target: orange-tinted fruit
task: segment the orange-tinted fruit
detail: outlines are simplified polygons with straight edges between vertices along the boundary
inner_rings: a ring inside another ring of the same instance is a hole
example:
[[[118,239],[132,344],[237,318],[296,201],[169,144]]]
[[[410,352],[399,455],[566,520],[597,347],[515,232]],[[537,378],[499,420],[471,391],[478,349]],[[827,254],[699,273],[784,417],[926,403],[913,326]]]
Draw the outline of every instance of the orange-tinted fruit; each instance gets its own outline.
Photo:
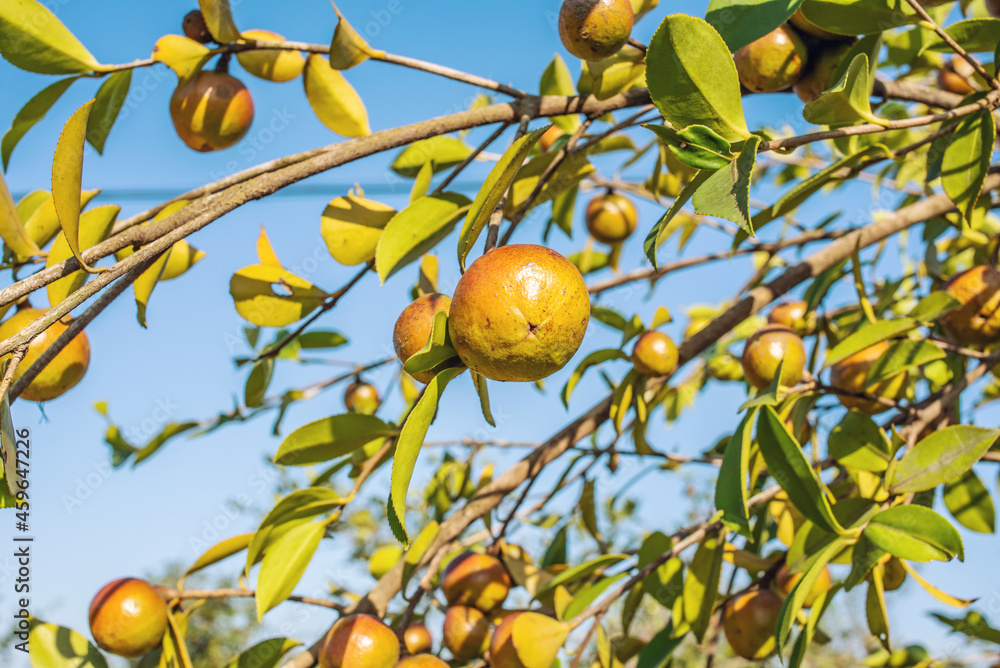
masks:
[[[90,348],[88,339],[85,332],[81,332],[70,341],[21,393],[20,397],[26,400],[40,402],[49,401],[60,397],[79,383],[88,369],[90,360]],[[61,321],[57,321],[28,344],[28,350],[15,372],[15,380],[19,379],[30,366],[67,330],[68,326]],[[44,309],[22,308],[0,325],[0,341],[13,337],[45,314]]]
[[[784,563],[775,575],[775,587],[777,592],[782,598],[786,598],[804,576],[804,573],[789,573]],[[810,608],[819,596],[829,590],[832,586],[832,580],[828,568],[824,567],[805,600],[803,607]]]
[[[781,385],[787,387],[797,384],[803,376],[806,359],[805,351],[801,338],[788,328],[771,325],[761,329],[747,339],[741,360],[745,376],[754,387],[761,389],[769,387],[778,371],[779,363],[781,366]]]
[[[677,348],[672,339],[665,333],[658,331],[648,331],[641,335],[634,346],[631,358],[634,367],[637,373],[650,377],[658,377],[670,374],[677,368],[679,357]]]
[[[211,71],[201,71],[186,82],[181,83],[173,93],[170,103],[170,113],[176,132],[185,144],[196,151],[209,152],[228,148],[236,144],[247,134],[254,117],[254,104],[250,93],[243,83],[227,73]]]
[[[345,407],[350,411],[366,414],[374,414],[377,410],[380,404],[380,399],[378,391],[373,385],[365,382],[358,381],[351,384],[345,389],[344,400]]]
[[[400,652],[399,642],[394,632],[379,619],[369,615],[360,614],[343,617],[332,626],[325,639],[319,655],[319,668],[393,668],[399,658]]]
[[[883,341],[844,359],[831,366],[831,385],[836,388],[852,392],[861,393],[895,401],[904,395],[908,373],[904,372],[867,386],[867,375],[872,366],[889,350],[891,344]],[[860,397],[838,394],[837,398],[843,406],[872,415],[886,411],[889,407],[873,400]]]
[[[557,140],[564,135],[563,130],[555,125],[551,125],[541,136],[538,142],[540,147],[543,152],[548,152]]]
[[[560,10],[558,25],[560,38],[565,48],[573,55],[583,60],[592,61],[600,61],[614,55],[628,42],[634,22],[634,12],[630,0],[564,0]]]
[[[513,613],[506,616],[494,631],[490,646],[490,665],[494,668],[526,668],[518,656],[512,640],[513,626],[514,622],[521,613]]]
[[[407,657],[402,659],[396,664],[396,668],[450,668],[449,664],[437,657],[430,654],[418,654],[418,655]]]
[[[963,305],[941,317],[941,324],[947,334],[960,343],[981,345],[992,343],[1000,339],[1000,271],[988,265],[978,265],[951,278],[945,285],[945,291]]]
[[[100,590],[90,604],[89,617],[91,632],[99,647],[113,654],[130,658],[142,656],[159,646],[167,627],[167,606],[156,589],[147,582],[136,578],[124,578],[113,581]]]
[[[598,241],[608,244],[614,244],[625,240],[633,233],[637,225],[637,212],[635,207],[629,199],[617,193],[610,193],[595,198],[588,204],[585,217],[586,226],[591,235]]]
[[[744,87],[753,92],[763,93],[780,91],[792,87],[807,68],[807,50],[801,38],[795,31],[786,25],[782,25],[766,35],[734,52],[734,58],[740,81]]]
[[[472,607],[456,605],[449,607],[446,611],[443,627],[443,644],[458,662],[465,663],[483,655],[488,647],[491,635],[490,621],[482,611]]]
[[[509,592],[511,584],[510,578],[503,564],[496,558],[489,555],[471,552],[464,552],[453,559],[448,565],[443,575],[441,587],[449,605],[471,606],[486,612],[493,610],[505,600]]]
[[[449,313],[452,301],[447,295],[432,293],[418,298],[404,309],[395,323],[393,335],[394,350],[403,365],[413,355],[421,350],[427,343],[432,332],[435,316],[438,311]],[[422,383],[429,383],[436,375],[433,369],[413,374],[413,378]]]
[[[778,617],[782,604],[781,597],[767,589],[748,592],[737,596],[727,604],[723,617],[723,626],[727,640],[735,653],[747,660],[758,661],[765,659],[773,654],[776,648],[776,630]]]
[[[403,634],[404,644],[407,650],[411,654],[419,654],[432,652],[432,636],[427,626],[422,623],[416,623],[407,627]]]
[[[816,323],[815,313],[808,311],[807,303],[803,301],[790,301],[775,306],[768,315],[768,323],[785,327],[795,332],[798,336],[803,337],[811,335],[815,331]]]

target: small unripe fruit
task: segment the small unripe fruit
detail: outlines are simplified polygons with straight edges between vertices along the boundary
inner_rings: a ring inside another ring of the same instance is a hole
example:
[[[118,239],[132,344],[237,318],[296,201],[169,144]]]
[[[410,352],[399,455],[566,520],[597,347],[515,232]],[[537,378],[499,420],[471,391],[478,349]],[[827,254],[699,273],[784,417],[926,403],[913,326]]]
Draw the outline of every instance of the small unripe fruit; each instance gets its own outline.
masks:
[[[991,343],[1000,339],[1000,272],[989,265],[978,265],[951,278],[945,285],[944,290],[963,305],[941,317],[941,325],[948,335],[960,343],[981,345]]]
[[[187,37],[203,44],[214,41],[206,25],[203,14],[200,10],[193,10],[184,16],[182,27],[184,33]]]
[[[772,655],[776,648],[776,629],[778,617],[782,606],[782,599],[773,592],[765,589],[744,593],[731,600],[726,607],[723,618],[723,626],[727,640],[735,653],[748,660],[757,661],[762,660]]]
[[[761,328],[746,341],[741,360],[744,372],[749,383],[758,389],[764,389],[770,386],[778,370],[779,363],[782,367],[780,385],[790,387],[798,383],[803,376],[806,359],[806,353],[801,339],[790,329],[774,325]]]
[[[451,606],[446,611],[443,627],[443,644],[451,653],[457,662],[466,663],[483,655],[488,647],[491,635],[490,620],[478,609],[465,606]]]
[[[800,337],[808,336],[815,332],[816,324],[816,316],[814,312],[808,311],[806,301],[792,301],[775,306],[768,315],[768,323],[785,327],[792,330]]]
[[[409,625],[405,630],[403,636],[405,647],[410,654],[416,654],[432,652],[432,637],[428,628],[422,623],[418,623]]]
[[[873,396],[896,401],[904,394],[908,376],[907,372],[903,372],[872,385],[866,386],[868,370],[890,349],[890,344],[883,341],[850,356],[831,366],[831,385],[836,388],[852,392],[861,392]],[[838,394],[838,399],[844,407],[856,409],[869,415],[874,415],[888,410],[889,406],[869,399]]]
[[[637,211],[629,199],[617,193],[611,193],[594,198],[587,206],[585,220],[587,229],[594,238],[602,243],[611,244],[623,241],[633,233],[637,224]]]
[[[253,75],[266,80],[276,82],[286,82],[297,78],[303,71],[306,61],[298,51],[290,50],[267,50],[261,49],[237,52],[237,59],[241,66]],[[247,30],[240,35],[248,40],[259,41],[284,41],[284,37],[280,34],[265,30]]]
[[[336,622],[327,634],[319,655],[319,668],[393,668],[399,658],[400,650],[398,639],[393,631],[377,618],[369,615],[360,614],[343,617]]]
[[[426,344],[432,332],[435,316],[438,311],[449,313],[452,301],[450,297],[435,292],[418,298],[404,309],[395,323],[393,335],[393,343],[396,354],[403,365],[413,355],[421,350]],[[429,383],[436,375],[433,369],[411,375],[414,379],[422,383]]]
[[[802,39],[790,28],[784,25],[736,51],[734,58],[740,81],[750,91],[761,93],[774,92],[786,89],[792,86],[806,69],[807,51]]]
[[[637,373],[650,377],[658,377],[668,375],[676,369],[678,362],[678,351],[673,341],[667,334],[657,331],[649,331],[641,335],[634,346],[631,358],[634,367]]]
[[[344,403],[346,408],[350,411],[370,415],[376,412],[380,404],[380,398],[377,389],[369,383],[359,381],[351,384],[346,388],[344,396]]]
[[[88,369],[90,360],[90,350],[88,338],[84,332],[79,332],[31,382],[20,394],[20,398],[30,401],[42,402],[56,399],[64,394],[80,382]],[[19,379],[28,369],[69,327],[61,321],[57,321],[30,342],[27,352],[15,372],[14,379]],[[0,341],[14,336],[34,322],[45,315],[45,310],[30,308],[22,308],[0,325]]]
[[[241,140],[249,130],[254,116],[254,107],[251,95],[242,82],[226,73],[213,71],[201,71],[189,80],[179,85],[172,95],[170,103],[170,114],[177,134],[188,147],[200,152],[209,152],[229,148]]]
[[[605,59],[617,53],[628,42],[634,22],[634,15],[631,0],[564,0],[559,13],[559,34],[564,47],[573,55],[583,60],[596,61]]]
[[[851,44],[842,42],[828,45],[814,58],[810,59],[809,69],[805,72],[793,86],[794,93],[804,102],[809,102],[831,88],[836,82],[834,78],[839,65],[851,48]]]
[[[111,582],[99,591],[90,604],[89,617],[91,632],[99,647],[113,654],[130,658],[142,656],[159,646],[167,627],[167,606],[156,589],[143,579],[125,578]]]
[[[543,133],[539,139],[539,146],[543,152],[548,152],[557,140],[564,135],[563,130],[556,125],[552,125]]]
[[[963,96],[970,95],[978,90],[972,83],[975,71],[971,64],[961,58],[951,58],[938,72],[937,81],[940,88],[946,91]]]
[[[898,558],[892,557],[884,564],[883,577],[883,587],[885,591],[894,591],[899,589],[905,581],[907,574]]]
[[[408,657],[401,660],[396,664],[396,668],[450,668],[448,663],[435,656],[426,653]]]
[[[489,555],[470,552],[464,552],[453,559],[446,568],[443,575],[441,587],[449,605],[457,605],[472,606],[486,612],[493,610],[505,600],[511,585],[510,577],[502,563],[497,559]]]
[[[798,583],[804,577],[804,573],[789,573],[784,563],[775,575],[775,587],[778,594],[782,599],[787,598]],[[802,607],[811,608],[817,598],[832,587],[832,580],[828,568],[824,567],[805,599]]]

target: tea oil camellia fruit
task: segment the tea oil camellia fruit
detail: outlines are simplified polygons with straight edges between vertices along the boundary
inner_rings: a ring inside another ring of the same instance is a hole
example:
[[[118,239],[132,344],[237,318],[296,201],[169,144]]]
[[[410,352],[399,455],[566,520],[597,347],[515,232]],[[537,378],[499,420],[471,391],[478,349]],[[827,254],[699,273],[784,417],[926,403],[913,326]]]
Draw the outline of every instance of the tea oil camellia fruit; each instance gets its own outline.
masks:
[[[764,389],[770,386],[781,363],[781,385],[787,387],[797,384],[803,376],[806,359],[806,354],[801,338],[788,328],[772,325],[761,329],[747,339],[742,356],[742,364],[745,375],[750,384],[759,389]]]
[[[247,134],[254,117],[254,105],[250,93],[243,83],[227,73],[214,71],[201,71],[189,80],[181,83],[173,93],[170,103],[170,113],[176,132],[185,144],[196,151],[209,152],[228,148],[236,144]]]
[[[393,344],[397,356],[403,364],[413,355],[421,350],[426,344],[432,332],[435,316],[438,311],[449,313],[453,301],[448,296],[436,293],[431,293],[418,298],[404,309],[395,323],[393,335]],[[422,383],[429,383],[436,375],[432,369],[414,374],[413,378]]]
[[[775,587],[778,594],[782,599],[787,598],[798,583],[804,577],[804,573],[790,573],[784,563],[775,574]],[[832,580],[828,568],[824,567],[813,585],[802,606],[808,608],[812,607],[817,598],[832,587]]]
[[[736,597],[727,604],[723,618],[723,626],[728,643],[736,654],[748,660],[759,661],[771,656],[776,651],[776,630],[778,617],[782,606],[782,599],[772,591],[766,589],[747,592]]]
[[[399,640],[394,632],[378,618],[369,615],[360,614],[343,617],[332,626],[325,639],[319,655],[319,668],[393,668],[399,658],[400,652]]]
[[[884,563],[883,580],[883,586],[885,591],[894,591],[900,589],[908,574],[897,557],[892,557]]]
[[[557,140],[565,134],[562,129],[555,125],[551,125],[542,135],[539,139],[539,146],[543,152],[548,152]]]
[[[428,653],[432,651],[432,637],[428,628],[422,623],[416,623],[407,627],[403,634],[404,644],[408,652],[412,654]]]
[[[894,400],[898,399],[904,394],[908,375],[905,371],[871,385],[866,385],[868,370],[890,349],[890,343],[883,341],[850,356],[831,366],[831,385],[836,388],[851,392],[862,393],[885,399]],[[838,393],[837,398],[844,407],[851,409],[856,409],[869,415],[873,415],[888,410],[890,406],[868,399]]]
[[[776,305],[768,315],[768,323],[785,327],[792,330],[800,337],[808,336],[815,332],[816,324],[816,316],[814,312],[808,311],[808,305],[803,301],[792,301]]]
[[[344,396],[344,402],[345,406],[349,411],[361,413],[370,415],[376,412],[380,404],[380,399],[378,391],[375,387],[365,382],[357,381],[352,383],[346,388]]]
[[[151,651],[160,645],[168,624],[166,604],[154,587],[144,580],[133,578],[124,578],[113,581],[100,590],[90,604],[89,619],[91,632],[99,647],[111,653],[128,658],[139,657]]]
[[[457,661],[465,663],[484,654],[489,645],[491,634],[490,621],[483,612],[475,608],[461,605],[453,605],[446,610],[443,628],[443,643]]]
[[[963,344],[987,344],[1000,340],[1000,271],[988,265],[979,265],[952,277],[945,285],[945,291],[963,305],[941,317],[941,326],[950,337]]]
[[[524,668],[523,664],[517,654],[512,638],[513,626],[514,622],[522,613],[513,613],[506,616],[494,631],[490,644],[490,665],[494,668]]]
[[[560,38],[565,48],[573,55],[583,60],[596,61],[605,59],[615,54],[628,42],[634,22],[634,14],[631,0],[564,0],[560,10],[558,24]]]
[[[631,357],[633,365],[637,373],[650,377],[658,377],[668,375],[676,369],[679,360],[678,351],[673,341],[667,334],[657,331],[649,331],[641,335],[635,343]]]
[[[505,600],[509,592],[511,581],[506,569],[498,559],[489,555],[470,552],[466,552],[457,556],[447,565],[442,578],[441,589],[450,605],[472,606],[486,612],[493,610]]]
[[[182,30],[187,37],[203,44],[215,41],[208,29],[203,15],[201,11],[196,9],[189,12],[184,18],[182,24]]]
[[[635,231],[637,223],[637,212],[635,207],[629,199],[617,193],[609,193],[592,199],[586,210],[585,220],[588,231],[596,240],[606,244],[614,244],[625,240]]]
[[[978,90],[972,83],[976,71],[968,62],[961,58],[953,57],[939,69],[937,79],[938,85],[942,90],[963,96],[970,95]]]
[[[29,384],[22,392],[20,397],[30,401],[40,402],[49,401],[60,397],[79,383],[88,369],[90,360],[90,348],[88,338],[84,332],[79,332]],[[25,356],[15,372],[15,380],[19,379],[28,368],[67,330],[68,326],[61,321],[57,321],[30,342]],[[17,334],[32,323],[45,315],[45,310],[30,308],[22,308],[0,325],[0,340],[7,339]]]
[[[404,658],[396,664],[396,668],[450,668],[448,663],[433,655],[424,653]]]
[[[573,357],[583,340],[590,318],[590,301],[587,287],[578,268],[558,253],[544,246],[532,245],[507,245],[488,252],[473,263],[459,281],[454,293],[449,324],[451,343],[466,366],[491,380],[532,382],[547,377],[562,368]]]
[[[793,89],[797,96],[804,102],[809,102],[828,90],[836,83],[834,77],[839,65],[851,48],[851,43],[840,42],[827,45],[814,57],[810,58],[809,69],[793,84]]]
[[[265,80],[276,82],[285,82],[293,80],[302,74],[305,65],[305,61],[300,52],[292,50],[278,50],[256,49],[237,53],[237,59],[241,66],[253,75]],[[284,41],[284,37],[280,34],[265,30],[256,29],[243,32],[241,36],[246,39],[256,41]]]
[[[748,90],[760,93],[775,92],[789,88],[795,83],[806,69],[807,59],[807,50],[803,41],[789,26],[783,25],[735,52],[734,58],[740,81]]]

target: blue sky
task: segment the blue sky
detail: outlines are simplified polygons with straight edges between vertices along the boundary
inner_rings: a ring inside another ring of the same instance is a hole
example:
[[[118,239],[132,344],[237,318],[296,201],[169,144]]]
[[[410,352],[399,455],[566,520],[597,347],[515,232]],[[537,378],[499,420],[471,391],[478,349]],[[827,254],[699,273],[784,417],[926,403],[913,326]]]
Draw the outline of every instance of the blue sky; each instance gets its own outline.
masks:
[[[229,427],[202,438],[176,440],[142,466],[109,472],[103,420],[91,404],[104,399],[121,428],[147,441],[166,421],[201,419],[231,408],[246,378],[231,359],[247,351],[234,344],[243,325],[227,291],[232,272],[256,261],[254,246],[261,223],[287,267],[309,267],[308,280],[331,291],[355,273],[327,256],[319,231],[319,216],[327,200],[360,183],[375,198],[401,208],[411,185],[387,170],[392,154],[355,162],[267,200],[245,205],[190,239],[209,256],[182,279],[158,286],[150,305],[148,331],[137,326],[132,298],[121,298],[88,328],[92,351],[91,370],[76,391],[44,407],[19,401],[13,410],[18,426],[32,428],[33,561],[33,611],[44,619],[85,630],[87,605],[94,592],[112,578],[155,571],[166,561],[192,562],[208,543],[253,529],[273,500],[274,469],[267,463],[280,441],[270,436],[270,419]],[[106,189],[97,203],[121,204],[124,217],[171,195],[272,158],[338,141],[313,115],[298,83],[272,84],[241,74],[255,98],[256,120],[247,138],[235,149],[207,155],[187,150],[172,132],[167,107],[176,77],[162,66],[136,71],[129,100],[101,158],[88,149],[83,186]],[[534,91],[543,68],[558,51],[577,73],[579,64],[563,51],[554,27],[559,0],[510,0],[500,3],[343,0],[338,6],[376,48],[456,67]],[[529,387],[493,384],[493,408],[503,421],[495,432],[484,423],[468,379],[462,377],[446,395],[444,416],[431,428],[430,440],[493,436],[509,440],[542,440],[604,395],[596,374],[576,391],[568,414],[556,396],[569,370],[549,380],[550,395],[540,401]],[[189,2],[56,1],[57,15],[103,63],[145,58],[160,35],[178,32]],[[476,88],[387,64],[369,62],[346,74],[368,107],[372,129],[382,129],[464,109],[478,93]],[[333,355],[337,359],[374,360],[391,351],[390,332],[415,276],[410,268],[380,288],[372,275],[318,325],[344,332],[353,342]],[[740,259],[669,277],[650,294],[643,285],[610,293],[600,303],[650,319],[659,304],[672,306],[679,321],[666,329],[679,340],[685,323],[679,306],[722,301],[751,275],[749,260]],[[83,81],[76,84],[16,148],[6,177],[15,194],[49,186],[52,151],[64,120],[96,91],[97,82]],[[692,455],[711,445],[734,425],[743,390],[732,384],[704,394],[681,424],[652,432],[654,445]],[[232,4],[240,28],[268,28],[295,40],[326,43],[332,34],[336,17],[325,0],[284,3],[244,0]],[[692,506],[684,487],[711,479],[703,474],[652,473],[633,489],[646,530],[672,531],[684,523]],[[957,596],[987,596],[1000,606],[1000,593],[985,594],[985,582],[995,582],[996,541],[966,533],[967,563],[929,566],[923,570],[935,583]],[[924,613],[942,607],[912,584],[890,597],[895,642],[923,641],[944,648],[945,637]],[[367,587],[364,573],[343,563],[348,546],[327,540],[298,590],[319,594],[328,578],[359,589]],[[6,128],[21,105],[52,79],[22,72],[0,61],[0,127]],[[267,631],[312,642],[331,620],[330,614],[287,606],[266,616]],[[794,95],[748,97],[745,104],[751,127],[785,121],[800,131],[807,128]],[[855,223],[871,213],[870,186],[860,185],[810,207],[803,218],[810,222],[839,205]],[[291,409],[284,431],[342,410],[339,389]],[[330,368],[280,366],[272,387],[281,389],[325,378]],[[716,232],[702,230],[688,252],[714,251],[729,242]],[[614,344],[616,336],[595,323],[580,353]],[[449,240],[441,244],[442,284],[453,284],[458,276]],[[477,163],[459,179],[471,197],[490,167]],[[9,561],[0,556],[0,603],[10,605]],[[634,36],[646,42],[668,3],[637,26]],[[641,468],[627,461],[614,481],[598,488],[605,495]],[[625,246],[626,267],[640,262],[642,234]],[[864,600],[853,595],[844,605],[845,618],[861,619]],[[565,254],[581,248],[582,233],[573,242],[554,234],[552,244]],[[640,204],[641,230],[660,215],[656,206]],[[522,226],[516,240],[538,240],[540,221]],[[622,158],[613,156],[597,163],[607,177],[613,175]],[[395,366],[368,376],[382,387],[391,381]],[[643,161],[624,176],[644,180],[651,165]],[[501,468],[513,461],[514,452],[490,456]],[[384,474],[370,484],[380,495],[388,486]],[[428,472],[420,469],[412,487],[419,490]],[[764,200],[775,192],[763,187],[753,195]],[[221,569],[236,574],[240,563],[230,561]],[[472,145],[492,130],[471,132]],[[391,417],[400,411],[397,399],[386,408]]]

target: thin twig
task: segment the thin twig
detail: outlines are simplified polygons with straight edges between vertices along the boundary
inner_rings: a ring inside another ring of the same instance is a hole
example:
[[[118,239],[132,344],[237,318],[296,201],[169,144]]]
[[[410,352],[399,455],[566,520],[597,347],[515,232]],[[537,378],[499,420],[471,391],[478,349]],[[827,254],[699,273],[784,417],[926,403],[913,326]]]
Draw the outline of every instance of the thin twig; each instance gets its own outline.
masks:
[[[504,133],[509,126],[508,122],[499,125],[497,129],[473,151],[470,155],[457,165],[433,192],[432,194],[439,194],[470,164],[498,138]]]
[[[168,599],[189,600],[205,600],[239,598],[252,598],[256,595],[256,591],[237,588],[229,588],[210,590],[190,590],[186,589],[180,590],[166,588],[163,593]],[[287,600],[326,608],[342,612],[345,607],[341,604],[327,600],[304,596],[290,595]]]

